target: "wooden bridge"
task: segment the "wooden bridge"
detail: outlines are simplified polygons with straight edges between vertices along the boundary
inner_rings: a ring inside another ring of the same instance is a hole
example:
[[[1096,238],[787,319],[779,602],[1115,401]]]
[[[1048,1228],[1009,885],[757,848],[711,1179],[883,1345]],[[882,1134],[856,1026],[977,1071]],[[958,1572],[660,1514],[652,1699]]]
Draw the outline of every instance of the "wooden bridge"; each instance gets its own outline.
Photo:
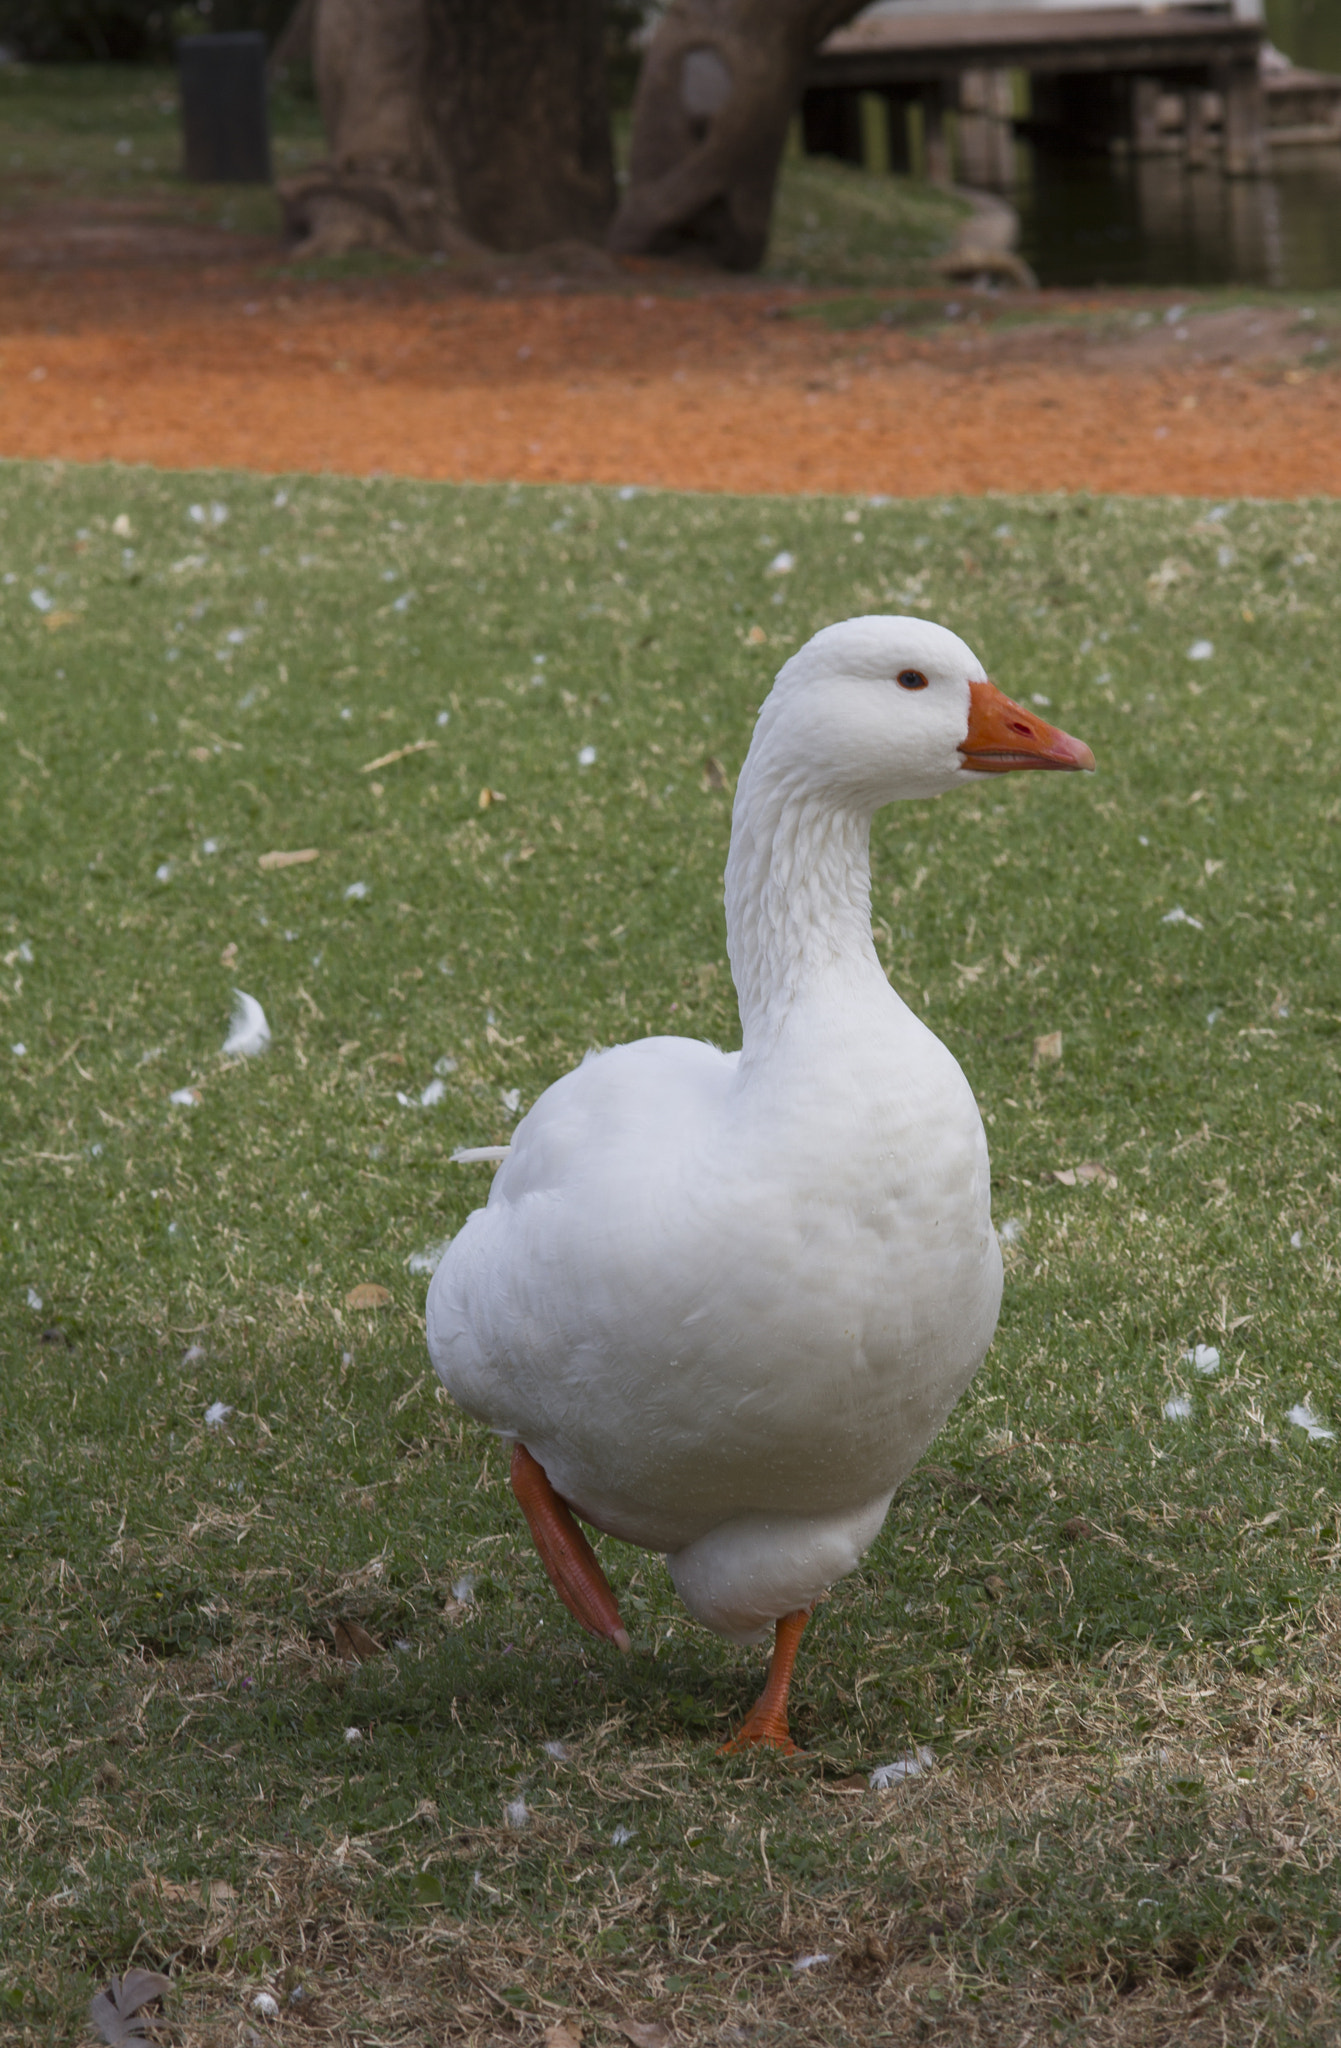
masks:
[[[925,172],[946,181],[953,173],[944,116],[957,111],[963,174],[969,182],[993,185],[1009,182],[1009,143],[1016,128],[1155,154],[1167,148],[1164,110],[1171,93],[1184,102],[1183,145],[1188,163],[1207,162],[1213,148],[1209,128],[1218,115],[1222,169],[1238,177],[1266,169],[1267,138],[1260,64],[1262,25],[1187,6],[1158,12],[1116,8],[871,16],[831,35],[812,63],[803,110],[807,147],[852,158],[860,121],[859,94],[878,93],[890,108],[891,156],[895,169],[906,166],[906,115],[909,105],[920,105]],[[1011,74],[1029,75],[1030,113],[1014,117]]]

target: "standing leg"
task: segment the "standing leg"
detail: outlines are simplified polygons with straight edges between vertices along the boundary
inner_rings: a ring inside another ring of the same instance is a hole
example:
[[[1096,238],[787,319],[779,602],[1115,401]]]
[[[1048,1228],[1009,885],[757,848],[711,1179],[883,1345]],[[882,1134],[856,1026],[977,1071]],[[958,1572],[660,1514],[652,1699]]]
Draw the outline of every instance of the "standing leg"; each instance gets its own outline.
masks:
[[[514,1446],[511,1465],[511,1485],[526,1518],[535,1545],[556,1592],[575,1619],[591,1633],[614,1643],[624,1653],[630,1649],[630,1638],[624,1628],[615,1598],[595,1553],[568,1506],[554,1490],[541,1464],[519,1443]]]
[[[804,1608],[784,1616],[776,1623],[774,1648],[764,1689],[736,1736],[720,1746],[724,1754],[753,1746],[769,1746],[789,1755],[797,1753],[797,1746],[790,1737],[787,1716],[788,1694],[799,1643],[811,1611]]]

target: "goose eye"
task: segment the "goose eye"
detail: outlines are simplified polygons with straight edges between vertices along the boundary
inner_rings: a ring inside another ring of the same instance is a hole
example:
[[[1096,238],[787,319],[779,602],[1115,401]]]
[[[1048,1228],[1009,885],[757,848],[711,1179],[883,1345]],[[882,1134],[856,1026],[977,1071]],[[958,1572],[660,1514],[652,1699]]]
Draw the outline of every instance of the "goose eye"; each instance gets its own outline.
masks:
[[[928,679],[925,674],[914,669],[906,669],[898,674],[897,681],[901,687],[908,690],[920,690],[928,687]]]

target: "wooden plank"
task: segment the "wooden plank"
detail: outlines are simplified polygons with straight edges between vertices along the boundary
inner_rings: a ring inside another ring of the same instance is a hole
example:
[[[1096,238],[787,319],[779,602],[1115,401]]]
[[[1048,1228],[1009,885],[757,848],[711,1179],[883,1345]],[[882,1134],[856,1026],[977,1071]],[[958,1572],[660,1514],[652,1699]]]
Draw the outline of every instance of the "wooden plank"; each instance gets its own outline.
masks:
[[[1264,32],[1259,24],[1177,11],[1159,14],[1114,9],[923,16],[876,16],[839,31],[825,41],[811,65],[810,84],[872,89],[945,78],[968,68],[1018,68],[1059,73],[1118,70],[1155,74],[1255,62]]]

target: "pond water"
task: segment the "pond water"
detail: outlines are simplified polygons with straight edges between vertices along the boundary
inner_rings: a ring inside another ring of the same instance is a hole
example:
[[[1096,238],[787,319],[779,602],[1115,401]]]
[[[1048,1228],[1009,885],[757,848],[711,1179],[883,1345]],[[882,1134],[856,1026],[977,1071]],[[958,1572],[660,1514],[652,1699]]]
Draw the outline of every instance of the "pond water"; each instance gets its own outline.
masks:
[[[1023,142],[1016,148],[1016,177],[1010,196],[1021,217],[1020,251],[1046,286],[1149,284],[1201,286],[1238,283],[1318,291],[1341,286],[1341,148],[1297,149],[1277,154],[1269,177],[1227,179],[1214,169],[1189,171],[1171,156],[1117,163],[1102,155],[1066,156]]]
[[[1212,169],[1188,171],[1173,157],[1118,162],[1101,155],[1069,156],[1023,141],[1016,146],[1013,200],[1021,215],[1021,251],[1045,284],[1266,285],[1312,291],[1341,286],[1341,148],[1296,149],[1276,152],[1269,177],[1228,180]],[[1341,73],[1341,0],[1266,0],[1267,31],[1274,43],[1301,67]]]

